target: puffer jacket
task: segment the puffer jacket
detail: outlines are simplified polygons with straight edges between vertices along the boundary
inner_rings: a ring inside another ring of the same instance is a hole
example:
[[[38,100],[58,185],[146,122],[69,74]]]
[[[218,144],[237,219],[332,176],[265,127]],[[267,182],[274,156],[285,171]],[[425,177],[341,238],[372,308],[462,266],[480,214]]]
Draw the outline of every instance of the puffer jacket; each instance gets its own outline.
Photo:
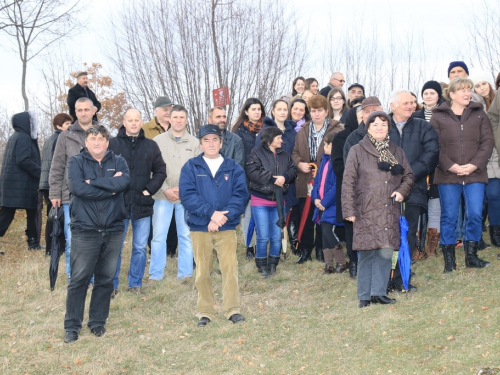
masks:
[[[39,190],[49,190],[49,177],[50,169],[55,148],[58,137],[62,130],[58,129],[45,141],[42,149],[41,158],[41,173],[40,177]]]
[[[465,184],[479,182],[488,184],[487,164],[493,150],[494,142],[490,121],[481,104],[471,101],[459,119],[454,113],[447,102],[433,110],[433,115],[430,121],[437,132],[439,137],[439,163],[436,169],[434,180],[434,184]],[[472,164],[478,168],[468,176],[460,176],[447,170],[455,164],[461,165]]]
[[[76,121],[65,131],[60,134],[56,143],[49,175],[49,199],[62,199],[62,204],[66,204],[70,202],[70,195],[66,178],[66,168],[69,158],[73,156],[78,155],[85,146],[85,131],[80,125],[78,121]],[[98,125],[98,123],[93,121],[92,125]]]
[[[110,139],[109,144],[109,150],[124,158],[129,168],[131,179],[130,189],[124,194],[127,216],[129,218],[131,208],[134,220],[136,220],[153,215],[153,209],[154,201],[153,196],[161,187],[166,177],[166,167],[159,148],[156,142],[145,137],[143,129],[141,129],[137,137],[131,137],[127,135],[123,125],[119,130],[117,137]],[[143,195],[144,190],[148,191],[150,195]]]
[[[498,154],[496,148],[493,148],[493,151],[487,165],[487,171],[488,177],[489,179],[496,178],[500,178],[500,172],[499,159]]]
[[[500,154],[500,93],[497,92],[493,101],[491,104],[487,114],[489,119],[490,119],[492,131],[493,131],[494,137],[495,148],[498,154]],[[498,161],[500,167],[500,158]]]
[[[250,194],[262,198],[273,201],[276,200],[274,184],[276,180],[273,176],[282,176],[286,179],[283,188],[283,194],[286,194],[289,184],[294,182],[297,176],[297,168],[290,156],[284,149],[280,148],[276,150],[276,154],[271,151],[267,145],[254,148],[250,154],[246,167],[246,173],[249,184]]]
[[[393,115],[390,114],[391,122],[389,132],[390,140],[403,149],[405,153],[406,158],[410,164],[413,172],[414,185],[407,203],[411,205],[417,205],[427,209],[428,199],[427,176],[434,172],[438,162],[439,154],[439,147],[438,136],[431,124],[424,120],[419,118],[410,117],[405,124],[402,130],[402,135],[400,134],[394,121]]]
[[[130,176],[128,166],[123,158],[115,155],[112,151],[108,151],[104,158],[99,162],[92,157],[85,148],[77,155],[69,158],[67,175],[69,191],[71,192],[70,215],[71,219],[70,224],[71,229],[88,230],[103,232],[123,231],[124,227],[123,221],[126,217],[126,212],[123,194],[130,186]],[[112,177],[118,172],[122,172],[122,176]],[[85,183],[88,179],[91,183]]]
[[[189,160],[182,168],[179,183],[179,191],[181,200],[186,212],[186,221],[192,231],[200,231],[207,232],[212,215],[216,211],[229,211],[226,215],[228,221],[218,230],[234,230],[240,222],[240,216],[244,213],[249,197],[246,183],[245,172],[237,162],[221,154],[224,159],[214,177],[203,157],[203,153]]]
[[[413,185],[413,173],[403,150],[390,141],[389,149],[404,169],[404,173],[400,175],[393,175],[388,171],[378,169],[378,152],[367,136],[359,144],[352,147],[347,158],[342,188],[342,209],[344,218],[355,216],[354,229],[353,250],[372,250],[384,248],[399,249],[400,243],[399,218],[400,214],[400,203],[392,204],[391,194],[396,191],[402,195],[404,200],[408,199]]]
[[[311,120],[303,125],[301,130],[297,134],[294,148],[292,152],[292,158],[297,167],[300,162],[310,163],[310,153],[308,140],[310,132]],[[307,183],[313,179],[311,171],[306,174],[300,171],[299,168],[296,183],[296,198],[306,198],[308,193]],[[331,120],[329,125],[325,133],[325,136],[331,132],[338,133],[343,130],[343,126],[337,121]],[[316,164],[317,163],[318,167],[321,162],[322,157],[324,153],[324,144],[322,141],[318,148]]]
[[[249,158],[250,154],[250,153],[255,146],[256,134],[255,134],[251,132],[245,127],[243,123],[238,126],[236,133],[235,131],[236,136],[237,134],[241,139],[243,144],[244,150],[244,161],[245,165]]]
[[[28,112],[24,112],[16,114],[12,118],[12,126],[14,130],[14,134],[10,137],[5,148],[0,179],[0,206],[5,207],[31,209],[35,209],[37,206],[39,181],[41,170],[41,166],[40,153],[37,141],[37,128],[36,119],[32,113]]]
[[[316,206],[312,220],[317,223],[324,222],[339,226],[343,226],[342,220],[337,220],[337,207],[336,190],[337,180],[333,170],[330,155],[324,155],[322,161],[315,178],[313,189],[311,195],[311,200],[314,204],[315,199],[320,199],[322,205],[326,208],[322,213]],[[324,183],[324,193],[322,200],[319,192],[325,168],[327,168],[326,177]]]

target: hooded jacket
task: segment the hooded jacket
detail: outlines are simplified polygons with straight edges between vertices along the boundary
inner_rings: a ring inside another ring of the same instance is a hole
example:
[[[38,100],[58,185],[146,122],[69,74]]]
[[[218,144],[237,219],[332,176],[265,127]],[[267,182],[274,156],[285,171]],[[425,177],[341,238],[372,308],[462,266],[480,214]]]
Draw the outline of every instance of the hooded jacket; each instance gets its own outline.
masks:
[[[331,159],[331,155],[323,155],[322,161],[315,178],[313,189],[311,195],[311,200],[314,204],[314,199],[320,199],[322,205],[326,208],[322,213],[316,206],[315,208],[312,220],[315,222],[325,222],[330,224],[343,226],[342,219],[338,220],[337,217],[337,208],[336,189],[337,181],[334,171],[333,173],[332,162],[329,163],[325,181],[324,182],[324,194],[323,199],[320,198],[319,189],[322,182],[322,177],[327,164]]]
[[[88,230],[102,232],[123,231],[126,216],[125,203],[122,195],[130,187],[130,176],[128,167],[125,160],[111,151],[107,152],[103,159],[99,162],[90,155],[85,147],[79,154],[70,158],[68,162],[67,178],[69,190],[71,194],[70,213],[71,220],[70,225],[71,229]],[[112,177],[118,172],[122,172],[122,176]],[[90,179],[90,183],[85,182]]]
[[[130,209],[132,209],[133,218],[136,220],[153,215],[153,209],[154,201],[153,196],[160,188],[166,178],[166,167],[160,151],[157,144],[152,140],[145,138],[143,129],[141,129],[137,137],[131,137],[126,134],[126,129],[122,126],[119,130],[117,137],[110,139],[109,144],[109,150],[124,158],[129,168],[131,180],[130,189],[124,193],[127,217],[130,218]],[[144,190],[148,191],[150,195],[143,195]]]
[[[8,140],[3,157],[0,181],[0,206],[5,207],[32,209],[36,209],[38,198],[38,190],[41,171],[41,166],[40,153],[37,141],[37,134],[38,130],[34,114],[27,112],[23,112],[17,114],[12,117],[12,126],[14,130],[14,134]]]
[[[235,230],[240,220],[240,216],[244,213],[249,197],[246,183],[245,172],[233,159],[227,158],[221,153],[224,160],[213,178],[209,167],[203,158],[203,153],[189,160],[182,168],[179,183],[179,191],[181,200],[186,212],[186,219],[191,231],[198,231],[207,232],[212,215],[216,211],[230,211],[226,214],[227,222],[218,230]]]
[[[344,218],[353,216],[356,218],[354,225],[353,250],[374,250],[384,248],[399,249],[400,243],[399,218],[400,212],[400,203],[392,204],[391,194],[395,191],[399,192],[405,201],[409,196],[413,183],[413,175],[410,165],[406,159],[404,151],[391,141],[389,145],[389,150],[404,168],[404,173],[399,175],[393,175],[388,171],[378,169],[378,152],[367,136],[359,144],[352,147],[346,162],[345,170],[342,188],[342,202]]]
[[[491,156],[494,145],[494,140],[490,121],[483,109],[482,104],[471,101],[464,111],[460,119],[454,114],[449,104],[445,103],[435,109],[430,121],[439,136],[439,163],[436,169],[434,180],[434,184],[465,184],[479,182],[488,184],[487,165],[488,161]],[[447,170],[455,164],[462,165],[471,163],[478,168],[468,176],[460,176]]]

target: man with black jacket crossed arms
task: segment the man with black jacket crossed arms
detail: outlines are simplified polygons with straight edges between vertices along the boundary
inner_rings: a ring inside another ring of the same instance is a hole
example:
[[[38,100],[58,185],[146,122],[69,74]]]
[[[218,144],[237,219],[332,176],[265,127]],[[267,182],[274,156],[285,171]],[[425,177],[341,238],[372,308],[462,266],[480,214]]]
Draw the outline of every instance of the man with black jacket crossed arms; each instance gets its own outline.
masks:
[[[131,180],[130,188],[125,194],[126,215],[122,243],[122,250],[129,222],[132,223],[133,236],[130,266],[128,273],[128,291],[138,294],[144,294],[142,287],[142,281],[144,274],[147,257],[146,250],[150,229],[150,225],[154,202],[152,196],[158,191],[166,177],[166,166],[157,143],[145,137],[142,127],[143,123],[140,112],[136,109],[128,109],[125,114],[123,120],[123,125],[119,130],[117,137],[110,139],[109,149],[125,159],[130,170]],[[121,250],[114,279],[113,299],[118,292],[119,277],[121,259]]]
[[[108,150],[109,140],[109,131],[103,125],[93,125],[86,130],[85,148],[78,154],[69,159],[67,170],[68,187],[71,194],[70,224],[72,232],[71,243],[73,251],[71,253],[71,281],[67,291],[66,310],[64,326],[66,332],[64,340],[68,344],[77,340],[82,326],[87,290],[90,279],[94,273],[94,285],[90,302],[88,326],[92,333],[99,338],[107,332],[104,327],[109,313],[111,294],[113,290],[113,276],[115,272],[119,254],[125,216],[125,207],[123,194],[130,186],[129,170],[124,159]]]

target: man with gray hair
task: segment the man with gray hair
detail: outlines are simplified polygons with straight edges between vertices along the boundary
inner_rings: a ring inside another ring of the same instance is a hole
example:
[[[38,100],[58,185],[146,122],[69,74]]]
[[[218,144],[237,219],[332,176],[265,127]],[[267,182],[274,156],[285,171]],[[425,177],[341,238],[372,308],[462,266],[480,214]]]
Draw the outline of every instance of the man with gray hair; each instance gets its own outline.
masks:
[[[143,125],[144,134],[147,139],[152,139],[156,136],[165,132],[170,128],[170,119],[169,114],[173,104],[169,97],[165,96],[162,96],[157,98],[154,104],[154,112],[155,116],[148,122]]]
[[[86,97],[77,99],[75,105],[76,120],[66,131],[62,132],[58,138],[55,149],[49,175],[49,198],[53,206],[63,207],[64,213],[64,231],[66,243],[65,251],[66,265],[66,272],[68,276],[68,284],[70,281],[71,268],[70,263],[71,239],[69,204],[70,202],[70,194],[66,178],[68,161],[71,157],[79,154],[81,149],[85,147],[85,131],[93,125],[99,125],[93,119],[96,109],[91,99]]]
[[[414,179],[414,186],[405,205],[405,216],[409,224],[408,240],[410,251],[415,249],[419,215],[427,211],[427,178],[437,167],[439,155],[438,135],[430,123],[423,119],[412,117],[413,109],[413,98],[411,92],[406,90],[396,90],[391,94],[390,105],[392,112],[389,133],[390,140],[403,149],[413,171]],[[396,267],[394,278],[390,283],[391,289],[404,290],[398,267]],[[417,290],[414,286],[410,285],[408,290]]]
[[[328,94],[332,88],[336,87],[341,88],[342,88],[345,82],[344,76],[341,72],[335,72],[331,74],[330,82],[327,84],[328,85],[320,90],[320,94],[327,98]]]
[[[76,117],[75,106],[77,100],[81,98],[87,98],[91,100],[96,110],[93,116],[93,120],[97,121],[96,113],[101,109],[101,103],[97,99],[95,94],[88,86],[88,73],[85,71],[81,71],[76,74],[77,83],[73,87],[69,89],[67,99],[67,103],[69,108],[69,112],[73,119],[77,118]]]

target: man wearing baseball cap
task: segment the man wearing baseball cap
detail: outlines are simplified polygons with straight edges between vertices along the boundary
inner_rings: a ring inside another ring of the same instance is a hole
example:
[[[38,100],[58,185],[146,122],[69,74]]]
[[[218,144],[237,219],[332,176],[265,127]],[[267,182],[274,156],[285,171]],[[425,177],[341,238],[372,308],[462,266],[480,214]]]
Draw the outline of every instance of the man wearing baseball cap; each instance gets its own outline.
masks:
[[[218,125],[205,125],[200,128],[199,135],[201,154],[191,159],[182,167],[179,184],[179,191],[182,204],[187,212],[186,218],[190,231],[193,248],[194,258],[197,265],[195,282],[198,292],[197,308],[199,320],[198,327],[204,327],[215,318],[214,296],[210,274],[213,262],[213,250],[216,250],[222,277],[222,305],[225,318],[236,324],[245,320],[240,311],[240,304],[238,280],[238,263],[236,255],[237,241],[236,228],[244,211],[249,198],[244,170],[238,163],[220,153],[222,145],[222,134]]]
[[[170,128],[170,121],[169,114],[173,104],[169,97],[165,96],[161,96],[156,99],[154,106],[154,113],[155,115],[153,119],[143,125],[144,134],[147,139],[152,139],[156,136],[165,132]]]
[[[97,99],[95,94],[88,86],[88,73],[85,71],[81,71],[76,73],[75,78],[77,79],[77,83],[73,87],[69,89],[67,98],[67,102],[69,109],[69,113],[73,119],[77,119],[75,109],[75,105],[77,100],[84,97],[88,98],[92,101],[96,111],[93,115],[93,121],[98,121],[96,114],[101,108],[101,103]]]
[[[363,117],[363,121],[359,124],[358,129],[351,133],[346,140],[344,147],[344,164],[347,159],[347,156],[351,147],[359,143],[364,137],[367,133],[365,126],[365,122],[368,118],[371,113],[377,111],[383,111],[383,109],[379,99],[375,96],[371,96],[366,98],[362,101],[361,108],[362,113]]]

